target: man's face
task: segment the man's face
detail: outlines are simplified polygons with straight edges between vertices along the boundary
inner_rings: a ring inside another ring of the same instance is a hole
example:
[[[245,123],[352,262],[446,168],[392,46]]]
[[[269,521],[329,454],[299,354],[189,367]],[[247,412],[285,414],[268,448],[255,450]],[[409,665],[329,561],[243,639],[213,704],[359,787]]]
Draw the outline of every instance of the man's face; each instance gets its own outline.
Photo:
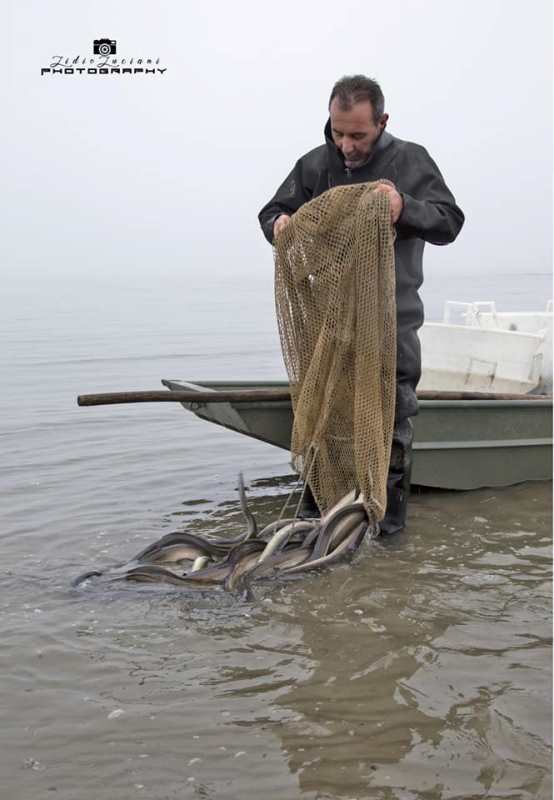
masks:
[[[389,115],[384,113],[377,125],[374,121],[372,104],[368,101],[357,102],[347,111],[342,110],[337,98],[334,98],[330,106],[330,116],[332,136],[334,143],[344,156],[346,167],[350,169],[360,166],[368,159],[371,149],[385,126]]]

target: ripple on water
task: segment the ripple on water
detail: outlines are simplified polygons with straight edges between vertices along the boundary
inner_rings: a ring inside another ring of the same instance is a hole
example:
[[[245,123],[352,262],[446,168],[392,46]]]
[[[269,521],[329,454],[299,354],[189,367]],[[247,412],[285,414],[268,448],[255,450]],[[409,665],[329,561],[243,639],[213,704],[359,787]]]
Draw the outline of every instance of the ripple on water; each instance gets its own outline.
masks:
[[[245,798],[274,797],[438,798],[516,796],[524,800],[547,795],[550,758],[550,550],[546,542],[549,490],[541,485],[494,491],[502,500],[500,517],[487,510],[488,529],[475,522],[475,508],[490,495],[485,491],[460,495],[427,493],[413,498],[409,535],[366,543],[352,565],[293,581],[256,585],[256,602],[245,603],[221,591],[184,592],[171,587],[91,585],[79,591],[68,589],[70,580],[86,567],[124,559],[146,542],[174,527],[239,532],[241,524],[235,495],[211,503],[185,496],[186,510],[198,508],[198,514],[181,517],[182,499],[158,515],[137,510],[128,519],[102,514],[93,525],[76,526],[73,540],[68,520],[59,540],[35,526],[18,544],[11,540],[11,562],[2,585],[0,630],[6,646],[0,656],[9,724],[0,735],[0,761],[13,799],[44,794],[53,786],[68,797],[98,798],[156,796]],[[253,492],[252,507],[264,521],[279,513],[278,481]]]

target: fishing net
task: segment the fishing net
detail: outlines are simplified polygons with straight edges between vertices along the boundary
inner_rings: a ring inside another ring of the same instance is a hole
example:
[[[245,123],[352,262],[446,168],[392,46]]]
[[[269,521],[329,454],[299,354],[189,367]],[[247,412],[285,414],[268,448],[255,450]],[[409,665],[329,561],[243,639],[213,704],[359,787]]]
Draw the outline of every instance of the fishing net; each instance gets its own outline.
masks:
[[[364,494],[367,511],[376,521],[383,518],[386,507],[386,485],[394,420],[396,361],[396,310],[395,305],[394,230],[391,223],[389,197],[384,193],[374,193],[375,182],[335,187],[300,208],[275,240],[275,289],[277,317],[284,359],[289,378],[294,416],[291,447],[294,465],[309,484],[320,511],[326,510],[355,487]]]

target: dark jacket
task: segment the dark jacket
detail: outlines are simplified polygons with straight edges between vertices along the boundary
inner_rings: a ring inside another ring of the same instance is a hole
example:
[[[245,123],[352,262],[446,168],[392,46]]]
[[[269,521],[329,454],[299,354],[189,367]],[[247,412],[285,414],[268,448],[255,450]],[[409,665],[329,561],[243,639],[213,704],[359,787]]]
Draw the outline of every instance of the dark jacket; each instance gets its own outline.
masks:
[[[367,163],[354,171],[345,168],[343,156],[332,140],[329,120],[325,128],[326,144],[318,147],[301,157],[274,196],[259,213],[259,220],[265,237],[272,244],[274,222],[278,216],[284,213],[291,215],[305,203],[336,185],[373,181],[384,178],[393,182],[403,198],[404,206],[396,226],[395,256],[397,319],[397,378],[398,382],[397,418],[416,413],[415,389],[421,373],[420,347],[417,332],[423,321],[423,305],[417,291],[423,282],[422,259],[425,242],[442,245],[453,242],[464,224],[464,215],[444,181],[438,168],[423,146],[396,138],[385,130],[374,145]]]

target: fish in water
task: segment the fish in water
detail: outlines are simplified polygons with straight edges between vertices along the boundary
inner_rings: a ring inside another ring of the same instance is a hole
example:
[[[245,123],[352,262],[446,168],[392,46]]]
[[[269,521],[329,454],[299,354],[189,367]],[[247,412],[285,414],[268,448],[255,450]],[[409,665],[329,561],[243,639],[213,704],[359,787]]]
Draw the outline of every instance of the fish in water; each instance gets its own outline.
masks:
[[[246,522],[246,532],[235,539],[221,539],[205,538],[185,532],[173,532],[166,534],[159,539],[142,550],[128,561],[114,565],[108,570],[91,570],[81,574],[72,581],[72,586],[76,587],[90,579],[114,573],[126,572],[141,564],[178,564],[188,560],[193,562],[202,557],[207,558],[211,561],[217,561],[226,555],[235,547],[245,541],[249,541],[255,538],[257,534],[257,523],[248,506],[242,473],[239,473],[238,483],[240,504],[242,512]]]
[[[330,566],[355,553],[371,525],[362,497],[355,491],[349,493],[324,514],[322,518],[309,520],[293,518],[280,519],[259,530],[255,518],[248,506],[243,478],[240,473],[238,483],[240,504],[246,524],[245,531],[239,536],[231,539],[180,532],[169,533],[143,549],[128,561],[114,566],[104,571],[92,570],[82,574],[72,582],[75,587],[89,579],[102,576],[111,581],[166,583],[174,586],[194,588],[221,586],[228,591],[238,591],[251,595],[252,583],[277,575],[294,575]]]
[[[124,573],[113,577],[112,580],[122,580],[139,582],[160,583],[158,582],[167,583],[177,586],[190,585],[185,581],[183,577],[166,567],[155,564],[143,564],[131,568]]]
[[[178,563],[188,560],[194,562],[198,557],[221,558],[221,549],[214,546],[197,536],[182,532],[167,534],[141,551],[129,561],[114,565],[107,570],[86,572],[79,576],[73,581],[72,585],[76,586],[93,577],[120,573],[140,564],[163,564]]]

